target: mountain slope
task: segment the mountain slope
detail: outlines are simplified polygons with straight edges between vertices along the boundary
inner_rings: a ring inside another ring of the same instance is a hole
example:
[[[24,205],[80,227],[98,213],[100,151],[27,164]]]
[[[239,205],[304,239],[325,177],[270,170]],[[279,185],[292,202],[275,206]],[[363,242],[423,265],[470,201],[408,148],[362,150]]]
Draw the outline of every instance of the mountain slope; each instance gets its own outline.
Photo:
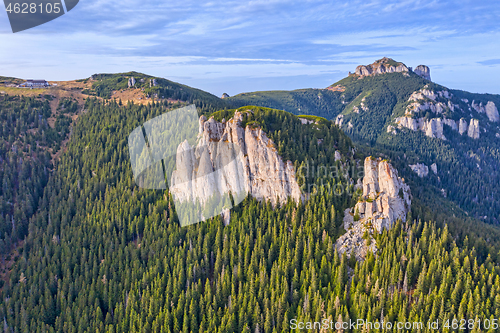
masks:
[[[145,106],[133,105],[122,107],[115,103],[104,105],[97,101],[89,100],[85,107],[88,111],[80,119],[75,128],[67,150],[46,189],[40,211],[30,225],[30,233],[22,251],[22,257],[15,266],[0,299],[11,298],[0,306],[1,315],[7,316],[8,327],[24,328],[51,327],[58,329],[65,325],[81,331],[90,330],[101,330],[100,325],[113,325],[120,331],[135,330],[129,327],[145,323],[131,323],[127,318],[135,314],[129,312],[139,299],[139,294],[147,293],[149,283],[174,289],[161,294],[162,304],[173,302],[178,308],[189,307],[192,298],[198,303],[199,291],[213,288],[205,285],[208,278],[214,283],[230,276],[223,269],[229,248],[222,239],[228,237],[232,243],[241,237],[240,246],[254,246],[253,237],[266,237],[265,241],[249,252],[254,254],[240,263],[241,274],[248,274],[244,288],[250,288],[250,265],[256,269],[261,265],[260,247],[270,243],[268,230],[283,230],[292,224],[283,223],[286,215],[289,222],[295,216],[294,234],[285,237],[286,241],[295,240],[301,227],[303,213],[311,215],[308,224],[312,223],[312,208],[321,204],[321,227],[315,223],[314,231],[318,237],[325,232],[334,236],[341,233],[341,209],[351,201],[348,194],[339,195],[329,194],[309,200],[307,206],[297,207],[290,203],[275,211],[250,199],[233,214],[231,228],[224,228],[218,218],[189,228],[180,228],[176,219],[171,197],[168,192],[138,189],[134,184],[128,156],[127,136],[136,126],[168,110],[162,105]],[[303,125],[298,118],[280,111],[255,108],[252,126],[266,125],[269,134],[287,155],[305,161],[309,150],[317,151],[315,159],[333,159],[334,151],[324,154],[330,149],[350,150],[349,139],[331,124],[320,132],[311,125]],[[317,140],[304,140],[306,133],[317,133],[329,144],[320,149]],[[191,271],[180,274],[178,266],[180,257],[184,257]],[[272,246],[269,269],[279,254],[279,242]],[[19,312],[6,310],[22,305],[29,320],[24,322]],[[158,308],[151,313],[160,318],[164,315],[161,303],[155,303]],[[292,135],[284,135],[285,123],[295,128]],[[190,286],[187,306],[183,290],[187,282]],[[344,177],[340,176],[329,181],[341,183]],[[234,111],[223,111],[216,116],[220,117]],[[143,285],[137,282],[143,278],[150,282]],[[295,139],[295,145],[282,143]],[[264,301],[260,296],[258,302],[264,307]],[[218,312],[219,304],[214,302],[213,306]],[[194,246],[194,253],[187,249]],[[247,323],[252,326],[253,318]]]
[[[91,78],[74,81],[51,82],[49,87],[37,89],[18,88],[17,85],[25,81],[18,78],[0,77],[0,180],[2,184],[0,188],[0,253],[9,253],[12,247],[27,234],[29,221],[37,209],[45,186],[70,135],[71,130],[81,113],[85,111],[84,104],[89,97],[107,101],[112,95],[120,103],[161,103],[167,106],[177,106],[195,103],[203,113],[228,108],[227,103],[212,94],[164,79],[134,72],[119,74],[95,74]],[[133,76],[137,82],[129,89],[128,82]]]
[[[492,251],[484,258],[467,242],[459,248],[447,228],[439,229],[432,223],[415,222],[404,224],[396,223],[391,230],[374,235],[379,251],[377,257],[369,254],[363,263],[338,254],[333,245],[343,231],[341,211],[356,204],[357,154],[353,156],[351,140],[331,123],[320,119],[301,119],[283,111],[254,107],[221,111],[213,114],[215,121],[229,120],[235,113],[250,110],[244,125],[263,129],[285,159],[291,159],[297,169],[310,163],[306,177],[318,185],[304,204],[287,203],[273,207],[269,201],[260,203],[249,197],[234,209],[229,226],[225,227],[219,218],[180,229],[169,191],[139,189],[134,183],[128,154],[127,137],[135,127],[169,110],[162,104],[120,106],[89,99],[85,107],[87,111],[79,120],[59,165],[46,187],[40,211],[30,223],[30,232],[0,297],[0,317],[5,317],[4,326],[17,332],[27,331],[130,332],[135,331],[206,332],[292,332],[293,319],[300,322],[327,319],[333,322],[355,320],[413,321],[450,320],[458,316],[489,318],[500,313],[498,295],[500,288],[496,251]],[[322,166],[339,168],[340,172],[323,175],[313,171]],[[336,150],[341,151],[340,161],[336,159]]]
[[[194,104],[204,112],[220,110],[228,107],[230,105],[223,100],[207,92],[165,79],[136,72],[126,72],[128,73],[108,74],[95,74],[83,81],[92,84],[90,88],[83,91],[83,93],[107,99],[113,98],[120,99],[125,103],[131,95],[123,94],[125,92],[135,92],[136,103],[144,102],[147,103],[153,101],[186,102],[189,104]]]
[[[12,96],[3,93],[0,97],[0,179],[2,183],[0,187],[0,254],[9,253],[13,244],[18,240],[23,239],[28,232],[29,220],[36,211],[45,186],[56,163],[56,158],[62,149],[71,129],[71,125],[81,111],[76,101],[68,98],[64,98],[58,101],[51,95],[38,96],[34,97]]]
[[[343,107],[339,92],[326,89],[301,89],[292,91],[276,91],[244,93],[233,96],[224,100],[236,107],[240,107],[248,105],[253,105],[273,108],[287,111],[296,114],[311,115],[315,115],[323,117],[327,119],[332,119],[342,111]]]
[[[332,119],[354,140],[380,150],[391,152],[391,157],[399,162],[398,166],[403,176],[410,179],[420,187],[431,187],[435,193],[448,198],[474,217],[493,223],[500,222],[500,203],[496,199],[500,194],[500,175],[497,171],[500,167],[500,130],[497,106],[500,106],[500,96],[488,94],[475,94],[457,90],[452,90],[430,81],[423,77],[430,78],[430,72],[426,66],[419,66],[418,74],[403,64],[384,58],[368,66],[358,66],[355,73],[323,90],[310,89],[302,90],[305,98],[300,104],[296,103],[296,92],[262,92],[239,95],[227,99],[237,105],[251,99],[259,105],[280,105],[295,114],[311,114]],[[330,102],[324,109],[313,107],[317,102],[319,93],[331,95]]]

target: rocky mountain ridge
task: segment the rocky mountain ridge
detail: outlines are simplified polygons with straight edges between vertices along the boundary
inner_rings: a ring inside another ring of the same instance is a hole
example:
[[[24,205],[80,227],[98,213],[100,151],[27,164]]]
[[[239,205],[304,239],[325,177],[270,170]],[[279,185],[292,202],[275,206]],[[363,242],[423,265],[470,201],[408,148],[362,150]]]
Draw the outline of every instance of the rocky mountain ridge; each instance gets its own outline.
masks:
[[[409,72],[409,68],[404,64],[400,62],[396,62],[392,59],[385,57],[379,60],[378,60],[371,64],[367,65],[358,65],[355,71],[355,74],[362,77],[388,73],[401,72]]]
[[[218,122],[213,117],[207,120],[206,116],[201,116],[199,120],[198,144],[192,148],[186,140],[177,149],[176,170],[172,173],[171,190],[175,198],[181,202],[197,200],[201,202],[207,202],[214,193],[224,194],[230,192],[234,195],[244,192],[261,201],[270,200],[273,205],[286,202],[289,197],[298,202],[304,199],[297,181],[293,163],[289,161],[284,161],[278,153],[274,143],[260,127],[242,126],[243,114],[237,110],[231,119]]]
[[[369,251],[376,252],[377,248],[372,236],[376,232],[380,233],[385,229],[390,229],[398,219],[404,223],[411,206],[411,196],[409,186],[405,184],[404,180],[398,176],[398,172],[388,161],[371,157],[367,157],[364,162],[363,192],[355,207],[347,209],[344,213],[344,228],[348,231],[338,239],[336,243],[336,247],[340,253],[346,252],[349,255],[354,254],[358,260],[363,260]]]
[[[371,64],[367,65],[359,65],[355,70],[355,75],[362,77],[371,76],[388,73],[394,73],[399,72],[405,75],[412,71],[412,67],[407,67],[404,63],[396,61],[390,58],[385,57],[378,60]],[[418,75],[427,80],[431,81],[430,70],[428,66],[422,65],[418,65],[413,72]]]
[[[420,181],[409,166],[423,162],[429,169],[428,177],[440,176],[441,182],[434,190],[436,194],[444,188],[447,198],[475,217],[495,223],[499,222],[500,204],[497,199],[499,178],[497,171],[500,166],[498,150],[500,146],[500,122],[498,108],[500,104],[500,95],[484,93],[474,93],[445,87],[428,80],[431,73],[423,65],[408,71],[398,62],[386,58],[375,62],[375,66],[360,66],[358,71],[331,85],[328,90],[303,89],[299,91],[259,92],[248,93],[229,98],[241,105],[251,105],[270,106],[300,115],[304,114],[318,116],[331,120],[355,141],[386,149],[397,150],[406,167],[399,169],[409,181],[415,181],[423,187],[427,179]],[[431,171],[430,166],[435,163],[438,167],[436,176]],[[476,184],[473,190],[470,184]],[[426,195],[422,200],[429,200]]]
[[[395,118],[394,122],[400,130],[402,128],[407,128],[413,131],[422,131],[429,137],[447,140],[443,133],[443,126],[447,124],[453,131],[458,131],[460,135],[466,135],[473,139],[477,139],[481,136],[481,131],[485,132],[489,128],[500,121],[499,113],[496,104],[492,101],[488,101],[484,106],[482,102],[471,101],[464,99],[458,100],[452,93],[445,89],[439,90],[431,89],[427,84],[423,89],[416,91],[409,97],[404,116]],[[394,126],[390,125],[386,132],[395,134]],[[483,117],[482,126],[480,126],[479,118]],[[486,117],[480,115],[482,114],[486,115]]]

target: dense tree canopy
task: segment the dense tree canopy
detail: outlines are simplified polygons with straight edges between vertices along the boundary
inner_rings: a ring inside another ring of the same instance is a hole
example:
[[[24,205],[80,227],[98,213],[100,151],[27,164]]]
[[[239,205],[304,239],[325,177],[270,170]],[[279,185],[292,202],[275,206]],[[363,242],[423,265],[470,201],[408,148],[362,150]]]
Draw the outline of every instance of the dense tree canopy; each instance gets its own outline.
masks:
[[[165,104],[119,106],[115,103],[88,100],[83,114],[74,128],[70,141],[46,187],[37,213],[30,219],[29,231],[7,281],[0,293],[0,318],[5,318],[3,327],[18,332],[289,332],[290,320],[313,321],[329,318],[334,321],[356,320],[415,321],[498,318],[500,309],[500,283],[497,253],[478,256],[475,246],[480,236],[465,237],[458,246],[451,231],[440,223],[418,221],[417,217],[431,216],[424,206],[417,203],[408,224],[400,224],[376,237],[379,251],[362,262],[337,254],[334,242],[343,232],[342,211],[355,203],[353,188],[360,156],[351,154],[352,142],[331,123],[302,125],[299,119],[282,111],[251,107],[245,125],[262,127],[274,141],[282,155],[293,160],[298,168],[309,160],[336,166],[343,172],[307,180],[319,184],[305,203],[290,202],[278,207],[248,198],[232,211],[230,226],[225,227],[219,217],[181,229],[178,223],[172,198],[168,191],[139,189],[134,183],[128,155],[127,136],[140,124],[167,111]],[[234,109],[214,114],[216,118],[229,117]],[[334,150],[342,151],[343,160],[334,162]],[[345,190],[340,192],[330,190],[339,187]]]

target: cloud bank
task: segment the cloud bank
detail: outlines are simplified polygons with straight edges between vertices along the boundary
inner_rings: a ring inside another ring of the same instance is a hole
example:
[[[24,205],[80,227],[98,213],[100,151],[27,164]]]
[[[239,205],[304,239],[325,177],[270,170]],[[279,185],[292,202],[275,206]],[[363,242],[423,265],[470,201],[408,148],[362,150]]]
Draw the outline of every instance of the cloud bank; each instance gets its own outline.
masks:
[[[496,23],[500,13],[500,7],[493,2],[408,0],[404,1],[333,1],[311,0],[300,1],[280,0],[228,1],[208,2],[191,0],[162,2],[152,1],[131,1],[89,0],[80,2],[76,8],[61,18],[36,28],[16,34],[11,33],[6,13],[0,12],[0,36],[2,43],[0,50],[0,75],[47,78],[54,81],[86,77],[98,72],[117,72],[135,70],[179,81],[217,94],[269,89],[288,89],[308,87],[324,87],[342,78],[359,64],[370,63],[383,56],[392,57],[413,67],[422,64],[430,65],[435,81],[451,87],[480,92],[500,93],[494,79],[500,72],[496,56],[499,52],[498,42],[500,31]]]

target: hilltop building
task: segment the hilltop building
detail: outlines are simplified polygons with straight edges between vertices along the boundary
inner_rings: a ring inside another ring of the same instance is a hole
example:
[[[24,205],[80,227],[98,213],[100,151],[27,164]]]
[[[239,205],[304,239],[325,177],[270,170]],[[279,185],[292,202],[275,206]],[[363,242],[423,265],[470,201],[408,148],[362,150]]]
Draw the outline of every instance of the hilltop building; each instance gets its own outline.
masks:
[[[48,87],[49,85],[49,83],[45,80],[27,80],[27,81],[19,85],[19,87],[38,88]]]

